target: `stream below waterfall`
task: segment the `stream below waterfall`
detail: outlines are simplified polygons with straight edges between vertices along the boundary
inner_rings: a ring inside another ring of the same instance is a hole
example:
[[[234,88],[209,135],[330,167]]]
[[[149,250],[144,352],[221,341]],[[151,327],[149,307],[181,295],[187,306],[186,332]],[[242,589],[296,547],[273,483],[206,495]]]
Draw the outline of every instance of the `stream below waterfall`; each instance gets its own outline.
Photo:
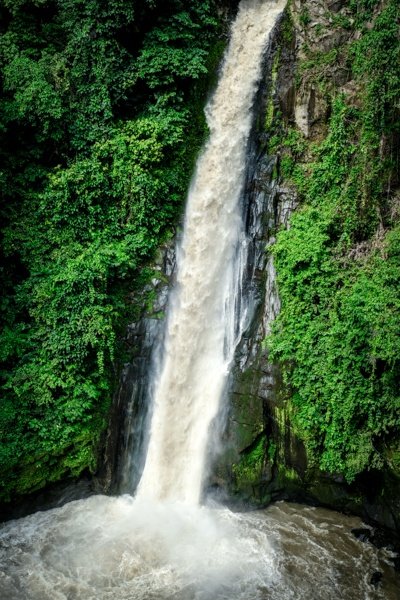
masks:
[[[219,505],[191,506],[178,503],[149,503],[127,496],[116,497],[94,496],[88,499],[72,502],[61,507],[4,524],[0,530],[0,600],[333,600],[397,600],[400,596],[400,581],[391,564],[391,553],[357,540],[350,530],[361,525],[358,518],[344,516],[328,510],[279,502],[262,511],[235,513]],[[376,587],[370,583],[372,574],[378,570],[384,575]]]

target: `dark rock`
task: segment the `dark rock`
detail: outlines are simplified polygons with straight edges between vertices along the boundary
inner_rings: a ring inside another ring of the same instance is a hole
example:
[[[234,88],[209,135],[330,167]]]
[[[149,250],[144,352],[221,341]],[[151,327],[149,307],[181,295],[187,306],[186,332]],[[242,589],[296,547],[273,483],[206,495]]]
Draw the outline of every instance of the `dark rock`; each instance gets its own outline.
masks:
[[[372,532],[370,529],[364,528],[355,528],[351,530],[351,533],[359,540],[363,542],[371,542]]]
[[[68,480],[50,485],[46,486],[46,488],[18,498],[11,503],[0,503],[0,522],[24,517],[38,511],[44,511],[59,507],[69,502],[84,499],[94,494],[102,491],[95,479],[87,475],[83,475],[77,480]]]
[[[378,571],[375,571],[372,575],[370,579],[370,584],[376,587],[379,585],[381,581],[383,576],[382,572]]]
[[[330,2],[328,2],[328,9],[332,12],[336,13],[340,11],[346,3],[345,0],[334,0]]]
[[[147,294],[143,294],[143,303],[141,315],[137,321],[128,325],[125,340],[131,354],[131,361],[125,364],[121,374],[118,388],[114,396],[104,455],[98,475],[98,479],[104,491],[115,493],[129,493],[133,492],[140,478],[144,464],[144,452],[147,442],[147,421],[149,412],[150,382],[151,375],[164,334],[164,312],[167,304],[169,284],[175,273],[176,263],[174,239],[168,245],[164,246],[153,264],[154,276],[143,291],[151,293],[154,297],[150,307]]]
[[[371,537],[371,541],[374,546],[378,548],[385,548],[393,552],[400,550],[398,537],[394,535],[392,531],[379,527],[374,529]]]
[[[397,556],[392,559],[392,563],[395,570],[395,571],[400,572],[400,556]]]

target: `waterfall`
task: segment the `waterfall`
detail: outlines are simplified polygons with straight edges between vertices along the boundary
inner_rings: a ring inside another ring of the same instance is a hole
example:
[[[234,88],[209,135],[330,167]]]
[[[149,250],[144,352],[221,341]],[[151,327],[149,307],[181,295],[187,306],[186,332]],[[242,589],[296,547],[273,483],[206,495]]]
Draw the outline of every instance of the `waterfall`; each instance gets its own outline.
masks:
[[[252,105],[260,77],[262,58],[271,32],[284,4],[284,0],[244,0],[241,4],[217,90],[207,110],[211,136],[199,161],[190,191],[182,243],[179,249],[177,284],[170,301],[162,367],[150,387],[156,386],[147,460],[136,497],[96,495],[0,525],[0,597],[9,600],[111,600],[262,600],[316,599],[390,600],[398,597],[398,582],[390,565],[393,553],[356,540],[350,530],[362,526],[361,520],[320,509],[277,503],[266,511],[234,512],[212,501],[199,505],[210,424],[218,413],[229,370],[246,319],[245,266],[251,259],[241,217],[240,200],[245,177],[245,165],[252,120]],[[377,589],[370,584],[371,573],[383,572],[382,582]],[[271,304],[266,326],[280,306]],[[274,277],[272,261],[267,266]]]
[[[247,148],[252,125],[253,103],[261,75],[262,60],[271,33],[287,0],[242,0],[233,27],[218,86],[206,110],[210,134],[209,139],[199,159],[188,196],[182,243],[178,251],[178,267],[176,287],[171,293],[162,368],[157,377],[149,444],[145,466],[137,496],[157,500],[177,500],[197,505],[200,498],[210,424],[217,414],[236,346],[240,338],[246,303],[242,296],[242,285],[247,243],[242,220],[240,201],[245,178]]]

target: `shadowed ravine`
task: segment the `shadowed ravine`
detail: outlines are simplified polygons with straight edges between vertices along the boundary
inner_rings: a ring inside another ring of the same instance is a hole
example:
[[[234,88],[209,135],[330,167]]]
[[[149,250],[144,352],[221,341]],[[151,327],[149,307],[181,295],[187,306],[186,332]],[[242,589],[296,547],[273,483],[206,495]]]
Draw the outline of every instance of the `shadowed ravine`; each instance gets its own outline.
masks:
[[[245,0],[241,5],[216,92],[206,111],[211,135],[198,162],[188,199],[182,244],[178,251],[177,287],[171,294],[162,366],[156,377],[148,452],[143,474],[136,496],[96,496],[5,524],[0,531],[0,599],[8,600],[208,600],[304,599],[395,600],[398,592],[389,554],[355,539],[350,529],[361,525],[357,518],[345,517],[326,510],[279,503],[262,512],[235,513],[214,503],[200,504],[211,422],[218,414],[231,363],[247,313],[242,284],[247,244],[241,219],[240,199],[246,170],[246,152],[252,124],[252,109],[268,39],[285,5],[285,0]],[[371,582],[371,575],[378,570],[384,575],[377,588]]]

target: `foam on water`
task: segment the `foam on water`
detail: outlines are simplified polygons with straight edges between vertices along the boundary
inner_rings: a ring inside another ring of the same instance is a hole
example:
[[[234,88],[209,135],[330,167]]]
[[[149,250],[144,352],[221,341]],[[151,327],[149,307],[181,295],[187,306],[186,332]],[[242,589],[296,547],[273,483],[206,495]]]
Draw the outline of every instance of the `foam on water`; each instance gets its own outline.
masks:
[[[0,599],[5,600],[320,600],[379,600],[398,600],[399,582],[389,564],[390,554],[356,540],[350,532],[352,527],[360,526],[359,520],[325,510],[278,503],[266,511],[238,514],[216,505],[198,507],[179,502],[153,503],[126,496],[117,498],[94,496],[86,500],[72,502],[60,508],[38,513],[3,525],[0,531]],[[371,575],[377,569],[384,573],[382,586],[376,589],[369,583]]]
[[[9,600],[28,598],[35,600],[75,598],[118,599],[128,598],[138,600],[152,598],[230,598],[244,587],[247,594],[259,579],[267,580],[273,569],[273,554],[265,534],[250,535],[250,530],[238,516],[224,508],[197,507],[179,503],[149,503],[127,496],[116,498],[95,496],[85,500],[70,503],[61,508],[33,515],[6,525],[1,532],[1,566],[4,570],[0,579],[0,597]]]

